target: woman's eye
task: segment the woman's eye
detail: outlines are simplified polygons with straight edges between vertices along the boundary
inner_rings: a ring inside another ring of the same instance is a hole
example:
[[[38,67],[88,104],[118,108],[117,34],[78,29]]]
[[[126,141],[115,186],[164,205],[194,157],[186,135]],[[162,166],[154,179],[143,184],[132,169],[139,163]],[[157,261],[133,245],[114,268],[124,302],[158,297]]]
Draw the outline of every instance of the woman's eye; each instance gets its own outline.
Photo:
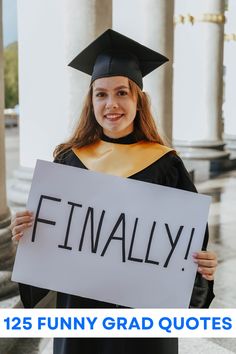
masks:
[[[105,93],[103,92],[98,92],[97,94],[96,92],[96,97],[104,97],[105,95]]]
[[[121,91],[118,91],[118,95],[120,96],[124,96],[128,94],[128,92],[123,90],[119,90]]]

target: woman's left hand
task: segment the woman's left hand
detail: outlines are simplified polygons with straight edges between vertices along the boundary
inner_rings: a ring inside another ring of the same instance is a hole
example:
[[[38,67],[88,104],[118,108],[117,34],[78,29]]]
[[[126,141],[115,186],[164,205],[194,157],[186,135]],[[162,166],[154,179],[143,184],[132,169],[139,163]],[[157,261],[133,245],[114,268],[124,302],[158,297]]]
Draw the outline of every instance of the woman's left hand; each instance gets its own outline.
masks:
[[[214,278],[214,274],[216,270],[217,262],[217,258],[215,253],[211,251],[201,251],[193,254],[194,262],[197,263],[198,267],[197,271],[206,279],[209,280],[213,280]]]

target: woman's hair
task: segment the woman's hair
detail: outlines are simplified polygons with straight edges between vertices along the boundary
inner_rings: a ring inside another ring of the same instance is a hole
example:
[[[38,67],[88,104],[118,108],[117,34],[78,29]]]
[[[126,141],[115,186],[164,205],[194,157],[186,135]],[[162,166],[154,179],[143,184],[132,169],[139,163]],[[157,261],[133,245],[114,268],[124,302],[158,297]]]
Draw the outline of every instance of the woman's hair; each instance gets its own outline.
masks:
[[[94,115],[92,103],[93,86],[91,86],[85,99],[82,111],[77,125],[69,140],[57,146],[54,151],[53,155],[55,159],[60,154],[74,147],[82,147],[95,142],[102,137],[102,127],[97,122]],[[158,133],[154,119],[151,112],[149,98],[146,93],[141,90],[136,83],[129,79],[129,84],[132,96],[137,99],[137,112],[134,121],[134,132],[135,136],[138,141],[142,140],[154,142],[164,145],[164,142]]]

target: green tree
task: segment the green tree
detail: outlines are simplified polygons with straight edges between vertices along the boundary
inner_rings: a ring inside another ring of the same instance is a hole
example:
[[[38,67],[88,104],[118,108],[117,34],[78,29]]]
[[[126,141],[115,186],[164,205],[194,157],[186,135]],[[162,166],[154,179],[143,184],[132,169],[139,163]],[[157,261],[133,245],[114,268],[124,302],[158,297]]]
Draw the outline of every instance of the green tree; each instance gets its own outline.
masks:
[[[4,50],[4,74],[5,96],[5,107],[8,108],[13,108],[17,103],[18,105],[18,49],[17,42],[14,42],[6,47]]]

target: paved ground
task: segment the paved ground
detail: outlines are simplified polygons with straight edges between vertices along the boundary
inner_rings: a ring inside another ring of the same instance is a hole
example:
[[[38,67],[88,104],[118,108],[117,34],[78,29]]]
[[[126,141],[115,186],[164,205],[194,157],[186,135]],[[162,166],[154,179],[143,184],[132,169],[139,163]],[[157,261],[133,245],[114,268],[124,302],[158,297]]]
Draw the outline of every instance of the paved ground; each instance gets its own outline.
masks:
[[[215,289],[216,297],[211,307],[220,308],[236,308],[236,225],[235,221],[236,201],[236,171],[231,171],[201,184],[197,186],[199,191],[212,196],[212,202],[209,219],[210,235],[210,239],[209,248],[215,251],[218,255],[219,263],[215,281]],[[214,338],[212,339],[180,339],[180,354],[202,354],[206,353],[223,354],[236,353],[236,339],[220,339]],[[18,130],[15,128],[6,130],[7,164],[7,173],[8,189],[11,182],[14,170],[18,165],[19,158],[18,155]],[[34,344],[32,341],[22,340],[14,350],[14,354],[29,353],[34,354],[35,348],[38,344]],[[41,346],[41,354],[52,354],[52,342],[44,342]],[[30,342],[33,348],[28,351]],[[0,354],[13,354],[13,352],[10,353],[0,352]]]

